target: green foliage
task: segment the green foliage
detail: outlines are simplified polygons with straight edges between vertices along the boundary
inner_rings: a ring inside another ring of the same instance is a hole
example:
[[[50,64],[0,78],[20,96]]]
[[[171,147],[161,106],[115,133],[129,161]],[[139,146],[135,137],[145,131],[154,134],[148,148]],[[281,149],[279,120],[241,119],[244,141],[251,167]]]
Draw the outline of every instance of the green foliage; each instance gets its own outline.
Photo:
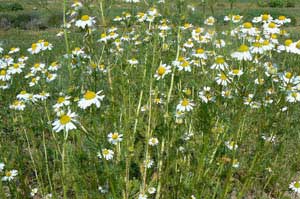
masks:
[[[1,3],[0,4],[0,12],[15,11],[24,10],[23,6],[21,4],[17,3],[7,3],[3,2]]]
[[[296,0],[287,0],[286,7],[296,7]]]
[[[284,7],[286,1],[284,0],[270,0],[269,5],[271,7]]]

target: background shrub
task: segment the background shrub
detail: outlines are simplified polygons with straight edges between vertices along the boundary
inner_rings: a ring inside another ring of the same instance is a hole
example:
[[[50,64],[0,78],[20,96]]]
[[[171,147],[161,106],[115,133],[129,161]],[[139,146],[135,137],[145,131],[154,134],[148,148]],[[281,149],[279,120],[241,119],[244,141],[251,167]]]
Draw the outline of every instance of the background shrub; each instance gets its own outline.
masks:
[[[9,3],[1,2],[0,7],[0,11],[2,12],[11,11],[15,11],[24,10],[23,6],[21,4],[17,3]]]

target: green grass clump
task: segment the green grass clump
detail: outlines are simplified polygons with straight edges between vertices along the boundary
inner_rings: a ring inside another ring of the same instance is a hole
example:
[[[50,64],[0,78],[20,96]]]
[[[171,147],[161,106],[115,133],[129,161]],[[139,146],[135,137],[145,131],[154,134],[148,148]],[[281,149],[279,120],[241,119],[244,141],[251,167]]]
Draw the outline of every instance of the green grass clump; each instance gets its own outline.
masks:
[[[94,0],[81,3],[48,1],[44,8],[61,6],[60,12],[55,13],[50,11],[44,14],[43,10],[0,13],[4,16],[10,16],[14,28],[0,32],[0,179],[0,198],[64,198],[153,199],[210,198],[295,198],[300,191],[299,164],[300,70],[298,66],[300,50],[299,35],[286,31],[295,27],[296,11],[280,10],[230,8],[228,2],[218,2],[220,6],[210,10],[198,2],[179,1],[126,3],[118,1]],[[22,30],[23,23],[36,17],[49,25],[47,30]],[[207,11],[201,13],[193,11],[193,7]]]

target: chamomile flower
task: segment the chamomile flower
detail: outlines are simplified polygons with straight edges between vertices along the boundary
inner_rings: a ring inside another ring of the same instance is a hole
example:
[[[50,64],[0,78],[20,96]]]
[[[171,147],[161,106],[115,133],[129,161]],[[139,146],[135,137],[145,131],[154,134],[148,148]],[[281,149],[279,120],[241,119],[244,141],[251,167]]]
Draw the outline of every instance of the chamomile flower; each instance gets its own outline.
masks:
[[[252,21],[254,23],[259,23],[260,22],[267,23],[273,20],[273,17],[271,15],[267,14],[262,14],[262,15],[258,17],[254,17]]]
[[[75,127],[74,123],[77,123],[76,117],[77,119],[77,114],[73,112],[70,111],[72,110],[68,110],[68,112],[66,114],[64,113],[60,115],[59,116],[52,124],[53,126],[53,130],[56,132],[64,131],[68,132],[68,131],[76,129],[76,125]]]
[[[243,70],[241,69],[233,69],[228,73],[232,76],[238,76],[238,77],[242,75],[243,74]]]
[[[180,57],[179,58],[177,62],[176,61],[174,62],[176,65],[179,71],[184,71],[191,72],[191,67],[190,63],[186,58]]]
[[[215,59],[215,61],[213,65],[212,64],[211,69],[223,70],[227,69],[228,65],[225,61],[224,57],[222,56],[217,56]]]
[[[7,70],[3,69],[1,70],[0,71],[0,80],[3,81],[7,81],[11,79],[11,75],[9,74]]]
[[[13,54],[20,51],[20,48],[16,47],[12,47],[8,53],[9,54]]]
[[[18,110],[19,111],[23,111],[25,109],[25,105],[24,102],[23,102],[19,100],[15,100],[9,107],[10,107],[10,109]]]
[[[244,34],[252,36],[256,36],[257,34],[258,33],[256,28],[254,27],[253,26],[251,22],[246,22],[241,26],[240,31]]]
[[[243,60],[248,61],[252,60],[252,56],[249,50],[249,47],[246,45],[241,45],[238,50],[238,51],[231,54],[232,57],[238,60]]]
[[[89,107],[94,104],[95,104],[98,109],[100,106],[100,102],[103,100],[104,96],[105,95],[99,95],[103,92],[101,91],[99,91],[96,93],[92,91],[88,90],[84,95],[83,98],[80,99],[78,103],[78,106],[83,109],[85,109]]]
[[[7,72],[10,74],[18,74],[22,73],[22,70],[25,66],[25,64],[21,62],[19,63],[14,63],[10,68],[9,66],[9,70]]]
[[[104,159],[109,160],[113,159],[114,153],[115,152],[109,149],[104,148],[103,150],[102,148],[102,152],[98,152],[97,156],[98,156],[99,159],[103,159],[101,158],[104,157]]]
[[[61,108],[61,107],[70,105],[70,103],[71,103],[69,99],[72,97],[68,96],[60,96],[57,100],[56,104],[52,106],[54,107],[52,108],[58,109],[56,108]]]
[[[156,192],[156,188],[152,187],[149,187],[148,190],[149,195],[150,194],[154,194]]]
[[[278,46],[278,50],[280,51],[293,52],[293,44],[292,46],[293,42],[291,39],[288,39],[284,41],[284,44]]]
[[[225,144],[228,149],[232,150],[236,150],[238,147],[238,145],[233,141],[226,141]]]
[[[109,133],[108,136],[108,140],[110,143],[115,145],[123,140],[123,134],[119,134],[118,132],[112,132],[114,133]]]
[[[4,169],[5,165],[2,161],[0,164],[0,171],[1,173]]]
[[[205,18],[204,24],[208,25],[209,26],[213,26],[216,20],[214,17],[211,16],[209,17],[206,19]]]
[[[231,78],[223,72],[219,73],[215,79],[217,83],[218,84],[223,86],[227,86],[231,81]]]
[[[75,26],[79,27],[83,29],[87,27],[88,27],[88,28],[93,26],[94,25],[96,21],[95,21],[94,17],[91,17],[87,15],[83,15],[80,19],[75,22]]]
[[[128,60],[127,60],[130,65],[137,65],[139,63],[137,59],[133,58]]]
[[[41,50],[40,46],[36,43],[34,43],[30,46],[32,47],[28,49],[28,53],[29,52],[32,54],[38,54]]]
[[[149,139],[148,144],[151,146],[156,146],[159,142],[157,138],[153,137]]]
[[[187,111],[188,112],[192,110],[193,110],[193,106],[195,106],[195,104],[190,100],[186,98],[185,98],[183,99],[182,99],[176,107],[176,110],[179,111],[183,112]]]
[[[155,74],[154,76],[157,80],[162,79],[166,76],[165,75],[169,74],[171,71],[171,66],[165,64],[161,64],[157,69]]]
[[[5,175],[6,176],[2,177],[2,181],[8,181],[8,182],[13,180],[18,174],[18,171],[16,170],[9,170],[11,171],[7,171],[6,170]]]
[[[215,99],[214,95],[210,87],[205,86],[204,88],[203,86],[203,90],[199,91],[199,95],[198,93],[200,99],[201,99],[202,102],[207,103],[211,101],[214,101]]]
[[[262,43],[257,41],[258,42],[254,42],[250,48],[250,52],[254,54],[262,54],[264,53],[264,49]]]
[[[300,194],[300,181],[294,181],[289,184],[289,188],[294,192],[298,194]]]
[[[277,24],[282,25],[288,23],[292,22],[291,21],[291,19],[286,17],[287,16],[280,15],[282,16],[280,16],[276,19],[273,21]]]
[[[201,48],[198,48],[192,55],[197,58],[203,59],[207,59],[207,56],[205,50]]]
[[[140,193],[138,197],[138,199],[147,199],[148,198],[147,194]]]

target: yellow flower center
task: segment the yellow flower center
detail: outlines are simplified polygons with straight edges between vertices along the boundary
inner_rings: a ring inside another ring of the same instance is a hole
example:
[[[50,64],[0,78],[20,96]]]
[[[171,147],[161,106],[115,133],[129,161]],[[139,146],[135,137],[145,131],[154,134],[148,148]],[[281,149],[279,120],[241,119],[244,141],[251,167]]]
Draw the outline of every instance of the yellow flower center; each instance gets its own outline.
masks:
[[[106,33],[102,33],[101,36],[101,38],[105,38],[107,36]]]
[[[276,34],[272,34],[271,37],[273,39],[277,39],[277,35]]]
[[[157,71],[158,75],[163,76],[161,75],[165,74],[166,70],[166,68],[162,66],[160,66]]]
[[[184,98],[181,103],[182,106],[188,106],[189,104],[189,100],[185,98]]]
[[[44,46],[49,46],[49,42],[44,42]]]
[[[269,43],[269,40],[265,40],[264,42],[263,40],[263,45],[265,46],[269,45],[270,41]]]
[[[239,74],[239,71],[241,70],[237,69],[233,69],[233,71],[232,71],[235,75]]]
[[[219,64],[224,64],[225,61],[223,57],[217,57],[215,60],[216,63]]]
[[[91,18],[87,15],[83,15],[81,18],[82,21],[87,21]]]
[[[39,62],[38,64],[37,62],[35,65],[34,63],[34,68],[39,68],[40,66]]]
[[[240,52],[247,52],[249,50],[248,46],[244,45],[241,45],[238,50]]]
[[[297,41],[296,48],[300,49],[300,40],[298,43]]]
[[[20,94],[24,95],[24,94],[28,93],[27,92],[23,90],[23,91],[20,92]]]
[[[113,140],[118,139],[119,136],[118,133],[113,133],[112,135],[112,139],[115,139]]]
[[[227,80],[227,76],[223,73],[222,72],[220,77],[222,81],[223,79],[224,81]]]
[[[201,33],[201,28],[199,27],[195,30],[196,32],[197,33]]]
[[[296,92],[293,92],[292,95],[292,97],[296,98],[298,95]]]
[[[61,103],[65,102],[65,97],[59,97],[57,101],[57,103],[61,104]]]
[[[297,182],[295,182],[294,187],[296,188],[300,188],[300,184],[297,180]]]
[[[0,75],[5,76],[6,74],[6,70],[1,70]]]
[[[262,19],[263,21],[267,21],[269,19],[269,15],[268,14],[264,14],[263,16],[262,14]]]
[[[96,93],[92,91],[87,91],[84,95],[84,97],[86,100],[90,100],[95,98],[96,97]]]
[[[269,23],[268,27],[271,28],[275,28],[276,26],[276,24],[272,22],[270,23]]]
[[[106,149],[105,149],[102,151],[103,155],[108,155],[109,153],[110,152]]]
[[[201,54],[204,53],[204,49],[198,48],[200,49],[197,49],[196,53],[197,51],[197,54]]]
[[[292,73],[290,72],[286,72],[285,76],[286,78],[291,79],[292,75]]]
[[[11,177],[12,175],[13,174],[9,171],[8,170],[5,174],[6,177]]]
[[[234,15],[233,19],[236,20],[240,20],[241,18],[241,16],[239,15]]]
[[[31,50],[36,50],[37,46],[36,42],[35,44],[34,42],[31,47],[33,49]]]
[[[60,118],[60,122],[63,126],[64,125],[70,122],[71,121],[71,117],[67,115],[62,115]]]
[[[261,47],[262,45],[262,44],[258,42],[254,42],[253,45],[255,47]]]
[[[188,61],[184,61],[182,64],[182,67],[188,67],[189,66],[189,62]]]
[[[253,23],[247,22],[243,24],[243,27],[247,29],[249,29],[253,27],[252,24]]]
[[[279,16],[278,19],[282,21],[286,19],[286,17],[284,16]]]
[[[287,40],[286,39],[284,44],[286,45],[284,46],[289,46],[294,42],[290,39]]]
[[[15,69],[19,68],[19,64],[18,63],[14,63],[13,66]]]

